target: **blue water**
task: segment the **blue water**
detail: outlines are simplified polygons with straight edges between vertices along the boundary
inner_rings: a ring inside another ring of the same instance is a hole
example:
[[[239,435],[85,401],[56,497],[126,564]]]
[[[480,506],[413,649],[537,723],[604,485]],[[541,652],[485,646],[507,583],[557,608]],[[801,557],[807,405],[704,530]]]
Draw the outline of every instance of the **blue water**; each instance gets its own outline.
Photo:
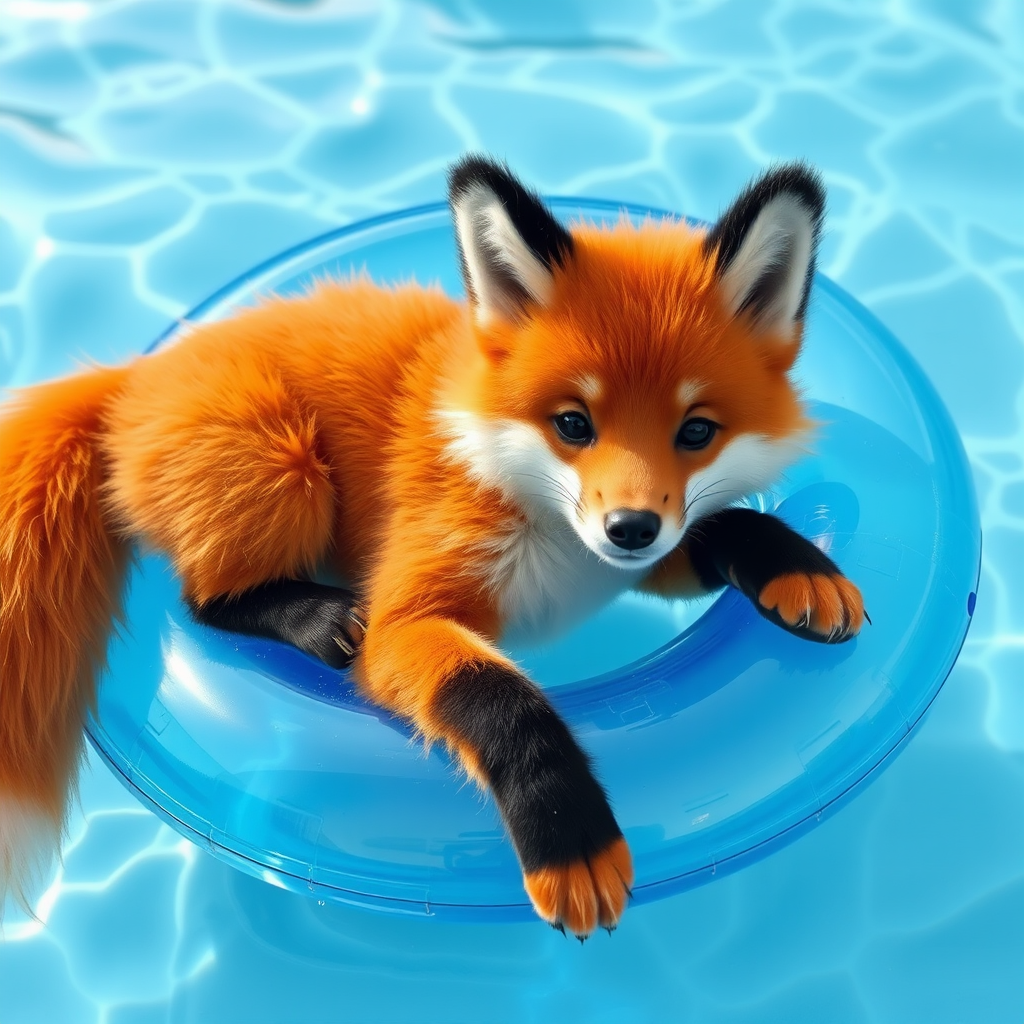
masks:
[[[914,352],[952,411],[974,467],[985,534],[984,567],[973,627],[959,662],[916,737],[886,773],[841,812],[795,843],[732,877],[628,912],[618,931],[578,947],[540,924],[462,925],[370,914],[297,897],[214,861],[143,810],[92,754],[63,859],[30,918],[9,911],[0,945],[0,1021],[46,1022],[478,1020],[1003,1022],[1024,1018],[1024,250],[1024,9],[1014,0],[877,3],[470,3],[234,3],[0,0],[0,383],[19,384],[68,371],[83,359],[119,360],[140,349],[171,320],[234,275],[287,246],[341,224],[442,196],[445,164],[466,148],[484,148],[505,157],[542,191],[635,201],[712,219],[750,175],[774,158],[807,157],[824,170],[831,202],[821,268],[869,306]]]

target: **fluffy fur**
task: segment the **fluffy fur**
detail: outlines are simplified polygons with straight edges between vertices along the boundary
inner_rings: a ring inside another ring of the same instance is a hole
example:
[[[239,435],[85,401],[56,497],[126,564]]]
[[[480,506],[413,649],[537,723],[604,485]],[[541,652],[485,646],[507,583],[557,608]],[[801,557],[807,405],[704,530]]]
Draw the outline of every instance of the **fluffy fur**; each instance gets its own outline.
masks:
[[[129,543],[167,551],[198,620],[283,639],[331,664],[342,664],[362,640],[352,671],[366,696],[415,724],[428,740],[444,742],[468,772],[494,793],[524,868],[524,884],[542,918],[580,934],[618,921],[632,877],[628,848],[586,756],[541,693],[496,647],[503,635],[543,636],[632,586],[674,596],[741,580],[755,602],[784,626],[842,640],[860,626],[857,588],[821,583],[839,577],[833,563],[803,556],[806,542],[788,530],[781,562],[758,560],[740,535],[749,522],[712,516],[744,493],[767,484],[797,451],[809,426],[787,374],[798,349],[823,200],[816,177],[799,165],[772,171],[743,195],[711,234],[674,221],[565,228],[505,168],[473,157],[452,170],[450,195],[470,301],[463,305],[430,288],[324,283],[304,299],[271,300],[226,322],[196,327],[176,345],[116,369],[95,370],[16,395],[0,422],[0,875],[18,891],[32,871],[27,839],[37,822],[58,833],[80,759],[83,718],[119,604]],[[305,582],[322,565],[353,581],[354,595]],[[636,514],[658,523],[657,536],[617,533],[610,524]],[[694,419],[713,426],[707,443],[686,447],[681,427]],[[785,526],[758,525],[776,542]],[[722,551],[735,551],[737,564],[720,565]]]
[[[59,834],[65,819],[68,791],[73,785],[83,745],[83,714],[94,698],[94,677],[103,660],[111,625],[119,610],[126,548],[110,531],[101,510],[102,462],[98,441],[102,405],[124,378],[124,370],[96,371],[77,379],[44,385],[19,397],[0,419],[0,815],[0,897],[10,888],[22,900],[37,869],[38,853],[50,854],[39,839]]]

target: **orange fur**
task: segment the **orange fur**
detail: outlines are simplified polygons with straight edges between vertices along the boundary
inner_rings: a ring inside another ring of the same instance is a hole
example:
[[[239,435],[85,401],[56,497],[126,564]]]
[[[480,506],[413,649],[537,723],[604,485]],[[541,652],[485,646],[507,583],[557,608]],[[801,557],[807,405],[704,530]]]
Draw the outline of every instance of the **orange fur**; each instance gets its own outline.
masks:
[[[125,370],[103,370],[40,387],[22,396],[0,419],[0,758],[0,816],[7,819],[0,831],[0,904],[8,881],[22,899],[34,867],[15,846],[24,829],[14,819],[35,819],[57,834],[66,815],[68,788],[73,785],[82,753],[82,716],[94,697],[94,674],[103,661],[112,620],[120,608],[120,580],[127,551],[105,524],[98,495],[103,471],[98,445],[104,407],[126,378]]]
[[[521,323],[475,324],[464,306],[429,288],[380,288],[365,281],[321,285],[305,298],[269,301],[226,322],[197,327],[171,347],[119,369],[94,371],[22,393],[0,424],[0,797],[28,803],[60,822],[80,754],[82,716],[119,602],[127,538],[169,553],[189,596],[201,602],[279,577],[301,577],[325,561],[353,581],[367,601],[368,629],[354,672],[367,696],[413,722],[427,738],[449,742],[473,777],[482,777],[477,754],[444,734],[430,706],[439,685],[461,666],[487,660],[507,663],[494,646],[505,625],[501,589],[492,578],[496,547],[524,528],[523,513],[498,484],[483,482],[453,453],[442,415],[447,411],[528,425],[583,482],[582,505],[594,516],[619,506],[681,509],[687,480],[711,457],[697,451],[682,461],[671,445],[685,404],[676,390],[679,380],[695,382],[704,410],[733,431],[788,438],[807,426],[787,375],[800,339],[752,338],[749,325],[726,312],[699,231],[677,224],[622,225],[611,230],[576,227],[576,257],[554,275],[553,300]],[[632,876],[628,848],[621,838],[591,863],[544,870],[526,881],[541,915],[582,933],[618,920]],[[602,421],[602,446],[569,450],[550,435],[551,416],[580,399],[579,380],[589,374],[615,387],[591,388],[592,413]],[[650,589],[673,594],[695,586],[684,552],[667,560]],[[0,832],[0,873],[11,874],[14,861]]]
[[[197,328],[178,344],[135,363],[123,393],[111,408],[104,445],[111,467],[107,496],[112,512],[130,533],[172,554],[190,595],[201,601],[221,593],[234,593],[277,576],[302,575],[333,552],[339,569],[350,574],[364,568],[380,534],[381,457],[402,376],[424,338],[458,314],[453,302],[437,292],[413,288],[388,291],[362,281],[346,286],[323,286],[305,300],[271,301],[228,322]]]
[[[685,541],[656,565],[649,575],[642,581],[638,589],[645,592],[667,598],[696,597],[704,593],[704,589],[692,565]]]
[[[682,473],[671,444],[683,410],[674,390],[676,382],[686,379],[702,384],[700,413],[727,425],[734,435],[751,431],[778,438],[799,434],[810,426],[787,373],[798,353],[800,336],[792,340],[767,337],[753,343],[749,323],[729,315],[721,300],[711,264],[702,250],[703,232],[675,222],[649,222],[637,228],[625,220],[613,229],[583,226],[574,229],[575,255],[565,268],[555,273],[555,299],[516,328],[501,322],[481,331],[481,348],[490,355],[467,362],[450,393],[454,402],[491,420],[507,418],[543,424],[579,390],[569,383],[590,376],[615,384],[587,405],[602,425],[602,444],[558,452],[585,479],[584,501],[596,515],[620,506],[677,509],[688,477],[711,459],[711,452],[695,453]]]
[[[776,578],[764,587],[758,596],[759,603],[769,610],[777,609],[782,619],[791,626],[806,624],[813,631],[827,637],[843,634],[857,634],[862,627],[864,618],[863,599],[857,586],[842,576],[818,574],[789,573]]]
[[[588,862],[582,861],[556,868],[547,868],[528,874],[523,881],[539,916],[553,924],[562,924],[578,936],[586,936],[598,926],[610,928],[616,924],[624,909],[634,877],[629,849],[624,839],[620,838]]]

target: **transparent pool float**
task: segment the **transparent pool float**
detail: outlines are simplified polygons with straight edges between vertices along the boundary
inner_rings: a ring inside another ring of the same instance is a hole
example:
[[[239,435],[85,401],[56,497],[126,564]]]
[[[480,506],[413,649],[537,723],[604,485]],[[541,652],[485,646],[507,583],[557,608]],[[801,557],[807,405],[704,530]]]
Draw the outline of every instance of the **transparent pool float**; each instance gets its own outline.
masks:
[[[765,855],[828,817],[889,762],[913,734],[955,662],[973,612],[980,560],[980,531],[971,475],[951,419],[919,367],[881,324],[837,286],[819,275],[814,284],[803,352],[795,370],[821,428],[811,455],[790,469],[771,492],[750,497],[820,545],[862,589],[872,624],[850,643],[834,646],[803,642],[763,620],[743,597],[731,591],[693,608],[627,595],[551,647],[512,652],[549,694],[595,762],[636,861],[635,902],[649,901],[703,883]],[[320,898],[395,912],[490,920],[531,915],[515,856],[492,801],[461,776],[440,746],[427,753],[405,724],[360,699],[350,679],[289,647],[194,625],[180,600],[179,586],[165,559],[145,556],[132,574],[124,634],[114,642],[87,733],[111,769],[162,819],[213,854],[272,883]],[[265,293],[300,293],[314,278],[366,270],[376,281],[437,281],[453,295],[462,289],[447,207],[438,204],[358,223],[285,252],[220,290],[187,317],[194,321],[220,319]],[[553,200],[552,207],[564,220],[642,218],[650,211],[591,201]]]

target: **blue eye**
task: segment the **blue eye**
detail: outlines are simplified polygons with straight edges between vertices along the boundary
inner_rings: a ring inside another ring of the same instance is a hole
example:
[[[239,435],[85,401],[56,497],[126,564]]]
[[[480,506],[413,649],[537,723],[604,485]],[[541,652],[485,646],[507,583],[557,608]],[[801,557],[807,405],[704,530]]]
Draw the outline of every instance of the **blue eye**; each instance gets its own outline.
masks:
[[[692,418],[682,425],[677,435],[676,446],[687,450],[699,450],[705,448],[713,438],[718,428],[717,424],[705,418]]]
[[[584,414],[574,411],[568,411],[554,416],[552,420],[556,430],[562,439],[573,444],[581,445],[589,443],[595,439],[595,431],[590,421]]]

